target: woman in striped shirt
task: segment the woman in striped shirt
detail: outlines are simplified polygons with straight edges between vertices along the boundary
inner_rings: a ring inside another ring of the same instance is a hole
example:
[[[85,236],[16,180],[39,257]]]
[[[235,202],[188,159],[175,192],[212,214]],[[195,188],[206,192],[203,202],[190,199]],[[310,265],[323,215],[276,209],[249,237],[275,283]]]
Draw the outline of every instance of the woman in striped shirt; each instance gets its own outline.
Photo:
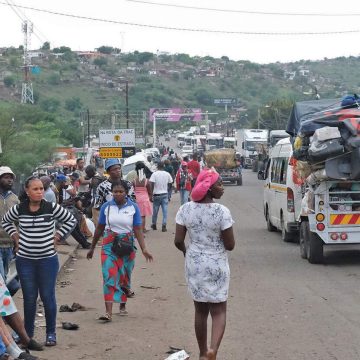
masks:
[[[41,180],[35,177],[29,177],[25,183],[25,195],[18,205],[13,206],[4,216],[2,222],[2,227],[10,236],[14,240],[16,256],[16,266],[22,287],[23,295],[25,328],[30,338],[34,337],[34,326],[36,310],[36,302],[39,293],[45,309],[46,325],[46,346],[56,346],[56,314],[57,310],[55,294],[56,279],[59,268],[59,263],[56,249],[56,245],[64,235],[72,230],[76,223],[75,219],[72,214],[58,204],[50,203],[43,200],[44,189]],[[62,227],[55,231],[55,219],[62,223]],[[18,222],[18,229],[14,224]]]

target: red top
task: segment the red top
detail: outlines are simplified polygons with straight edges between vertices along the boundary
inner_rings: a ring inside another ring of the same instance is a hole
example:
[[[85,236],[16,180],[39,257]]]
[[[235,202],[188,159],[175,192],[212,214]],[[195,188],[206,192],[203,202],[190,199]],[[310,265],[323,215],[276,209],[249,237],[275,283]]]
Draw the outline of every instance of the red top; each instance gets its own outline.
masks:
[[[200,166],[199,162],[195,160],[191,160],[187,165],[188,166],[188,170],[194,179],[196,179],[198,176],[200,172]]]
[[[189,172],[188,172],[186,176],[185,186],[185,190],[190,191],[191,191],[192,187],[191,182],[191,178],[192,178]],[[180,168],[177,173],[176,176],[176,186],[177,190],[180,190],[181,186],[180,185],[180,177],[183,172],[184,171]]]

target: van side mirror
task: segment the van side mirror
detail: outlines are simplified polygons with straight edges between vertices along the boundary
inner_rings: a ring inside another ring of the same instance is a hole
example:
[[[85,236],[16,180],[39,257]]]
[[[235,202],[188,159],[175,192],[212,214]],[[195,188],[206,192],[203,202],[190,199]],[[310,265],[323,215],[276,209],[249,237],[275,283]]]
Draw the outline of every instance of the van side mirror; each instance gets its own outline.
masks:
[[[259,170],[261,171],[258,171],[258,180],[265,180],[265,176],[263,175],[265,175],[263,170]]]
[[[242,143],[242,149],[244,149],[244,143]]]

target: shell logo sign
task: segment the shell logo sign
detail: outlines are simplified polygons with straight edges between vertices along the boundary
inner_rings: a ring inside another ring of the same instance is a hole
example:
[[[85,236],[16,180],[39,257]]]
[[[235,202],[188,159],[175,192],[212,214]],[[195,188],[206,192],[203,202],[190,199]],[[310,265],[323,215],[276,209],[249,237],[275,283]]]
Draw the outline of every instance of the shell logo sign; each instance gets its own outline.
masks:
[[[115,135],[114,137],[114,141],[120,142],[119,141],[121,140],[121,136],[119,135]]]

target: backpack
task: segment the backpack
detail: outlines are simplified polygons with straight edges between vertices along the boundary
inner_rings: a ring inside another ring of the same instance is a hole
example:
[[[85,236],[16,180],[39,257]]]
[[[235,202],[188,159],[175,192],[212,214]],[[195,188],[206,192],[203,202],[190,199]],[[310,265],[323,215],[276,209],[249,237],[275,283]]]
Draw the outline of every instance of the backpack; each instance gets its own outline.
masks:
[[[185,172],[181,171],[180,173],[179,184],[180,189],[184,189],[186,185],[187,175]]]

